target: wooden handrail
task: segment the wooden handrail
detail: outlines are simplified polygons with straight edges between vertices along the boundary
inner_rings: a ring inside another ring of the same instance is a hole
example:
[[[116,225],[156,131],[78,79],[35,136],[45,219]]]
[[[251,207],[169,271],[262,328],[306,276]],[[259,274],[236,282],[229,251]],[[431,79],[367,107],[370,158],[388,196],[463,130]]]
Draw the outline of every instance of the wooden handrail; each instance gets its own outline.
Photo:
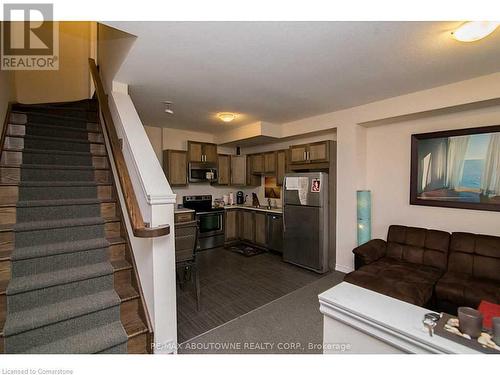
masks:
[[[13,104],[15,104],[13,102],[9,102],[8,105],[5,115],[3,127],[0,140],[0,150],[3,150],[6,136],[8,129],[9,122],[10,120],[10,116]]]
[[[108,97],[105,93],[101,79],[94,59],[89,58],[89,67],[93,79],[101,113],[108,136],[115,165],[122,192],[124,197],[133,232],[136,237],[146,238],[163,236],[170,234],[170,225],[165,225],[153,228],[148,227],[144,222],[136,197],[123,154],[120,140],[119,140],[108,103]]]

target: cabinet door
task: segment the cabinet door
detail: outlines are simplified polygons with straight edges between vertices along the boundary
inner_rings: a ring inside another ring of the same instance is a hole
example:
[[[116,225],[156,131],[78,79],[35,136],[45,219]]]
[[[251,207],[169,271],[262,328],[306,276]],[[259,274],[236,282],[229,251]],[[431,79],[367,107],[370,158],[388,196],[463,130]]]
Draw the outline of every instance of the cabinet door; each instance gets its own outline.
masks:
[[[277,185],[279,186],[283,185],[284,178],[286,171],[286,150],[279,150],[276,155],[277,161],[276,166],[277,164],[276,175]]]
[[[227,241],[231,241],[238,240],[238,212],[239,210],[234,209],[230,209],[225,211],[225,240]]]
[[[253,174],[253,163],[254,159],[253,159],[252,155],[250,155],[246,157],[246,185],[249,186],[260,186],[261,184],[261,177],[262,176]]]
[[[308,148],[308,160],[311,162],[325,162],[329,161],[329,145],[328,141],[323,142],[311,143]]]
[[[165,150],[163,160],[163,168],[168,181],[171,186],[180,186],[187,185],[187,152],[178,150]]]
[[[202,143],[196,142],[188,141],[188,158],[189,162],[200,162],[202,161],[203,149]]]
[[[266,246],[266,213],[256,212],[254,213],[255,221],[255,243],[258,244],[262,246]]]
[[[276,169],[276,154],[275,152],[271,152],[269,153],[265,153],[264,156],[264,172],[267,173],[275,173]]]
[[[222,155],[218,155],[218,184],[221,185],[229,185],[230,181],[230,156],[228,155],[224,155],[220,154]]]
[[[230,156],[231,182],[230,183],[231,185],[242,186],[246,185],[246,163],[247,165],[246,157],[243,155],[239,156]]]
[[[204,161],[207,162],[217,162],[217,144],[205,143],[203,145],[203,153],[205,156]]]
[[[243,217],[243,228],[242,239],[246,241],[253,242],[254,242],[255,233],[254,228],[254,212],[245,210],[242,211]]]
[[[308,150],[308,149],[307,145],[293,145],[295,146],[290,146],[290,163],[295,164],[299,164],[307,162],[307,158],[306,154]]]
[[[251,156],[252,160],[252,173],[262,173],[264,170],[264,159],[262,154],[256,154]]]

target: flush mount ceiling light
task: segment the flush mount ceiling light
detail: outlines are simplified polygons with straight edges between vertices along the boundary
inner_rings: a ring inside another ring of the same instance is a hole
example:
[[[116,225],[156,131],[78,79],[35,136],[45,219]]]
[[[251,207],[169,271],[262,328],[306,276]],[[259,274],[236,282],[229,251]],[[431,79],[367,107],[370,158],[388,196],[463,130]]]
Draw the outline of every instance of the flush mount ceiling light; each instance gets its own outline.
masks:
[[[172,104],[174,104],[170,101],[164,101],[161,103],[164,103],[165,107],[164,111],[165,113],[173,115],[174,111],[173,113]]]
[[[495,31],[500,24],[500,22],[492,21],[469,21],[471,22],[466,22],[453,32],[452,33],[452,37],[457,40],[463,42],[473,42],[481,39],[487,36]]]
[[[217,117],[224,122],[228,123],[232,121],[236,118],[236,115],[234,113],[226,112],[222,112],[217,114]]]

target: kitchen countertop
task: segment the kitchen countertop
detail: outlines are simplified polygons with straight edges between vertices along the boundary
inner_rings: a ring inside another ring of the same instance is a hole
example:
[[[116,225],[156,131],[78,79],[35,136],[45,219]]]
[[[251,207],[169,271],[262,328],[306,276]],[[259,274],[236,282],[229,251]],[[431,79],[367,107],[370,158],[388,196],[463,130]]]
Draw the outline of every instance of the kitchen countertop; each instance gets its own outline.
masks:
[[[282,208],[275,207],[271,209],[268,209],[264,207],[255,207],[247,205],[227,205],[229,206],[224,206],[224,209],[244,209],[249,210],[266,212],[278,214],[282,214],[283,212]]]

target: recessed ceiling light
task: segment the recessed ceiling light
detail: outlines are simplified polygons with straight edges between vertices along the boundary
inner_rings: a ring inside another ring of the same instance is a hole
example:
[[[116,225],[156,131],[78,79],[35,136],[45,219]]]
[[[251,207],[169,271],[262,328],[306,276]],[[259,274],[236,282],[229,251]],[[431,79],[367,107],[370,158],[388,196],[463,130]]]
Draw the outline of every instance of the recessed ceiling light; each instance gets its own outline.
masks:
[[[495,31],[500,24],[500,22],[492,21],[470,21],[463,24],[456,30],[452,33],[452,37],[458,41],[467,42],[473,42],[481,39],[487,36]]]
[[[174,111],[173,113],[172,104],[174,104],[170,101],[162,101],[163,104],[164,102],[165,107],[164,112],[169,114],[173,115]]]
[[[217,114],[217,117],[224,122],[228,122],[226,123],[233,121],[236,117],[237,116],[233,113],[227,112],[222,112]]]

